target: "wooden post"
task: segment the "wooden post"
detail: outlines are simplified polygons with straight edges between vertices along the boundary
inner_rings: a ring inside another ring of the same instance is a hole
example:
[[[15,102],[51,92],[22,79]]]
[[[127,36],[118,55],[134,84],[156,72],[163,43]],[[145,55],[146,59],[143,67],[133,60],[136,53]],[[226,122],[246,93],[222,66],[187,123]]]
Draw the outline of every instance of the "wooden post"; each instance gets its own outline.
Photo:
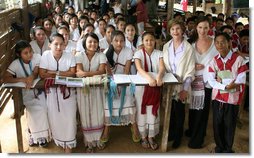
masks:
[[[24,28],[24,36],[26,40],[30,40],[29,20],[28,17],[29,19],[28,12],[28,1],[26,0],[21,0],[20,5],[21,10],[22,8],[22,20]]]
[[[193,5],[192,3],[193,7],[193,14],[195,14],[197,6],[197,0],[193,0]]]
[[[21,88],[13,88],[13,92],[12,90],[14,101],[14,110],[15,114],[16,128],[17,139],[18,147],[18,151],[19,153],[23,153],[24,152],[23,145],[23,138],[22,134],[21,119],[20,121],[21,116],[21,112],[23,109],[22,92]]]
[[[174,10],[174,0],[168,0],[167,3],[167,21],[171,20],[173,18]]]
[[[0,153],[2,153],[1,145],[1,141],[0,144]]]
[[[232,8],[232,0],[226,0],[227,2],[226,1],[227,5],[226,16],[229,16],[227,17],[231,16]]]
[[[164,121],[163,128],[162,138],[161,147],[162,152],[166,152],[167,151],[168,137],[169,126],[170,120],[172,99],[172,95],[174,87],[174,85],[168,85],[167,88],[166,98],[165,109]]]

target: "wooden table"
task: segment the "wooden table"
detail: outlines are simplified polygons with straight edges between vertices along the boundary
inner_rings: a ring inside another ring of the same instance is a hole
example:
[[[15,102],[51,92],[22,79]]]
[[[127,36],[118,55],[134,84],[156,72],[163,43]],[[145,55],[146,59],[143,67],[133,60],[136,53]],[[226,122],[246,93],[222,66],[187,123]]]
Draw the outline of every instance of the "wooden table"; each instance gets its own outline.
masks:
[[[19,153],[23,153],[24,152],[23,145],[23,140],[22,131],[21,120],[20,120],[22,112],[24,109],[24,107],[22,97],[22,88],[16,87],[9,87],[13,89],[12,94],[13,92],[14,107],[15,115],[16,127],[17,139],[18,147],[18,151]],[[162,136],[161,147],[162,152],[166,152],[167,151],[168,137],[169,126],[170,118],[170,114],[172,99],[172,93],[175,85],[180,84],[180,82],[174,82],[170,83],[167,83],[163,85],[166,86],[166,92],[167,93],[163,94],[166,99],[165,106],[165,112],[164,119]],[[35,87],[36,88],[43,88],[44,82],[42,79],[41,81],[39,81]],[[138,85],[136,86],[140,86],[142,85]]]

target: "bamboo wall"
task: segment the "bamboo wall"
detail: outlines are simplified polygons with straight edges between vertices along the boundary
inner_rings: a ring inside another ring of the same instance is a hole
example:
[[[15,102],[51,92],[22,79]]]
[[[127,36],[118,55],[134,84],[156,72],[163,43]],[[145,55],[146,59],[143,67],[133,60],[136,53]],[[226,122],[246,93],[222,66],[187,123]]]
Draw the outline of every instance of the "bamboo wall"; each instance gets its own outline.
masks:
[[[6,10],[2,12],[0,12],[0,116],[9,100],[12,96],[11,92],[12,90],[11,89],[7,89],[2,87],[3,80],[3,76],[6,70],[10,64],[15,58],[14,47],[16,42],[21,39],[25,39],[25,37],[29,37],[29,35],[25,35],[30,32],[21,32],[15,31],[11,29],[11,24],[15,22],[22,25],[24,27],[30,26],[26,23],[23,22],[25,21],[29,21],[24,19],[29,17],[25,17],[23,13],[25,11],[21,9],[9,9],[11,10]],[[40,3],[36,3],[28,6],[29,10],[29,12],[33,14],[34,16],[38,16],[41,15],[40,10],[41,12],[41,7]]]

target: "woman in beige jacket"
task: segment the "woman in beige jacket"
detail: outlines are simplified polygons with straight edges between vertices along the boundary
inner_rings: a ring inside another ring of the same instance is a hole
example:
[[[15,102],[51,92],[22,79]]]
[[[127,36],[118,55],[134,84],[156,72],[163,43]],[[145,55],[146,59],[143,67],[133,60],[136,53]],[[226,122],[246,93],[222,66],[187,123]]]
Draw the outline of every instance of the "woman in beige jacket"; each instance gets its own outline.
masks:
[[[173,39],[166,43],[163,48],[163,58],[167,72],[171,72],[179,79],[182,84],[175,86],[172,97],[172,105],[170,122],[169,133],[169,141],[174,140],[172,147],[177,148],[180,146],[183,133],[183,128],[185,116],[185,104],[190,101],[187,101],[188,96],[190,96],[191,88],[191,83],[194,79],[195,68],[195,64],[194,51],[192,46],[184,39],[183,35],[185,31],[185,27],[183,23],[179,21],[173,20],[168,22],[168,30]]]

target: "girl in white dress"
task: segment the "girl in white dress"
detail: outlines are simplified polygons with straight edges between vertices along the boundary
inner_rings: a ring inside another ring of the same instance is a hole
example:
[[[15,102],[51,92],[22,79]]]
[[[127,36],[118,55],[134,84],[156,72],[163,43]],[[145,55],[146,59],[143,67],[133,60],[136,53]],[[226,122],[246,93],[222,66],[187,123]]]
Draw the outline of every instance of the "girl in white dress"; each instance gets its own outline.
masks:
[[[111,35],[114,30],[115,32],[115,27],[112,25],[108,25],[106,28],[106,30],[104,38],[100,39],[99,43],[100,51],[103,52],[104,52],[104,50],[109,48],[109,46],[111,43]]]
[[[107,25],[105,20],[101,18],[101,19],[98,20],[98,26],[95,31],[96,35],[98,36],[99,40],[103,38],[104,38],[105,34],[105,30],[106,26]]]
[[[89,23],[85,25],[82,29],[81,35],[79,41],[78,39],[77,44],[76,51],[82,52],[86,51],[85,50],[83,46],[83,41],[84,37],[87,33],[94,32],[94,26],[91,24]]]
[[[130,93],[130,87],[122,86],[117,86],[117,95],[111,100],[107,99],[105,106],[105,129],[103,135],[101,139],[103,142],[107,142],[109,138],[109,126],[119,126],[132,124],[132,138],[134,142],[139,142],[140,138],[137,126],[136,119],[136,111],[135,98]],[[125,38],[124,34],[120,31],[114,31],[112,34],[112,42],[108,49],[104,51],[106,55],[108,60],[108,66],[109,74],[113,75],[114,74],[129,74],[130,72],[131,61],[133,57],[132,51],[127,47],[125,47]],[[124,101],[122,104],[122,100],[124,96]]]
[[[78,24],[78,17],[74,14],[73,13],[70,17],[69,22],[70,38],[72,40],[73,40],[74,34],[74,32],[78,31],[79,33]]]
[[[64,39],[61,34],[55,33],[50,38],[50,46],[51,50],[44,52],[41,59],[39,73],[41,78],[45,80],[45,89],[47,97],[46,101],[48,108],[48,115],[50,126],[52,132],[52,136],[56,145],[61,146],[64,150],[64,152],[68,153],[72,151],[72,148],[75,148],[77,143],[76,138],[76,132],[77,128],[76,123],[76,110],[77,112],[76,99],[75,88],[70,88],[63,85],[54,85],[54,78],[57,76],[74,77],[75,75],[76,65],[75,58],[72,54],[68,53],[64,53]]]
[[[137,69],[137,73],[147,79],[150,85],[144,86],[137,86],[135,94],[137,109],[137,122],[139,131],[142,137],[141,144],[143,148],[147,148],[151,147],[154,151],[158,148],[158,144],[156,143],[154,138],[159,132],[159,127],[160,123],[159,116],[160,96],[160,92],[162,84],[162,79],[164,75],[165,71],[163,60],[163,56],[161,51],[155,49],[155,36],[151,33],[147,32],[142,35],[142,40],[144,45],[143,49],[139,50],[134,54],[135,64]],[[153,72],[157,73],[156,78],[152,77],[148,72]]]
[[[26,89],[22,89],[23,102],[26,108],[27,112],[27,120],[29,139],[29,145],[32,146],[36,144],[40,146],[45,147],[50,140],[50,131],[48,121],[47,112],[47,108],[45,99],[45,95],[43,91],[35,89],[30,89],[33,83],[33,80],[38,77],[38,69],[40,61],[41,56],[38,54],[33,54],[32,49],[30,45],[27,41],[21,41],[17,42],[15,46],[15,52],[17,53],[18,59],[14,60],[10,65],[7,70],[4,77],[4,81],[9,83],[24,82],[26,85]]]
[[[57,32],[56,31],[55,26],[53,31],[53,28],[54,24],[52,20],[48,18],[45,18],[43,21],[43,28],[45,29],[45,33],[48,39],[53,33]]]
[[[70,53],[74,55],[75,55],[76,51],[76,42],[75,42],[71,40],[69,40],[70,34],[69,35],[69,30],[68,28],[64,26],[60,26],[57,30],[58,33],[62,35],[63,35],[64,39],[65,51],[66,53]]]
[[[86,152],[93,152],[95,146],[99,148],[99,149],[103,149],[106,145],[100,141],[101,135],[103,131],[104,127],[104,112],[105,96],[103,87],[98,86],[96,87],[91,86],[88,93],[85,92],[83,88],[77,88],[77,92],[78,108],[80,116],[85,146],[87,147]],[[84,45],[85,52],[76,52],[77,69],[76,76],[79,77],[91,77],[95,75],[101,75],[106,73],[106,58],[105,54],[99,52],[99,39],[95,33],[87,33],[84,38]]]
[[[132,24],[127,24],[125,28],[125,33],[126,41],[125,39],[126,43],[125,41],[126,47],[127,47],[131,49],[133,54],[134,56],[134,54],[137,49],[138,35],[136,35],[136,30],[134,25]],[[131,74],[136,74],[137,72],[134,62],[134,58],[132,61],[131,70]]]
[[[48,50],[50,49],[48,45],[49,45],[49,42],[47,37],[46,36],[44,28],[42,26],[38,26],[33,29],[33,36],[35,40],[31,41],[30,44],[34,53],[34,54],[38,54],[42,55],[44,51]]]

